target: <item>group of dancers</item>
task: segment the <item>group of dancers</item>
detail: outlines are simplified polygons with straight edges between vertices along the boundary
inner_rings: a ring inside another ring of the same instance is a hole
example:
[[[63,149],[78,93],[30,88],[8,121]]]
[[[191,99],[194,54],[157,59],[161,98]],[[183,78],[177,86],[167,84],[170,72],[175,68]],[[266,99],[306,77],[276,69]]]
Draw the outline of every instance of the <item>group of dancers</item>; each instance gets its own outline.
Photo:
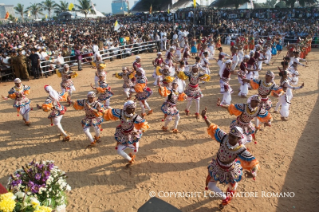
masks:
[[[222,192],[217,186],[217,182],[230,185],[226,194],[222,195],[221,209],[230,202],[243,175],[243,169],[248,170],[255,179],[259,165],[258,160],[249,152],[245,145],[256,141],[256,132],[261,129],[262,122],[266,126],[271,126],[272,117],[270,113],[272,102],[268,96],[273,95],[279,99],[274,112],[280,112],[281,120],[288,121],[289,109],[293,95],[291,90],[300,89],[305,85],[297,87],[292,86],[298,84],[299,66],[306,66],[300,62],[306,61],[300,58],[301,43],[287,45],[288,52],[278,68],[281,79],[278,86],[274,81],[275,75],[272,71],[268,71],[263,79],[259,79],[259,73],[262,69],[263,63],[269,64],[272,56],[269,52],[272,45],[272,38],[266,41],[260,40],[246,56],[244,52],[247,39],[241,35],[231,47],[231,55],[226,54],[218,43],[208,43],[212,40],[207,39],[201,46],[200,52],[195,58],[195,64],[189,66],[189,58],[192,58],[187,42],[183,49],[179,48],[179,44],[176,40],[163,57],[159,51],[156,58],[152,63],[154,67],[154,85],[158,87],[158,93],[163,99],[161,110],[164,116],[162,130],[169,131],[169,123],[174,119],[174,125],[170,132],[179,134],[178,124],[181,117],[180,112],[177,108],[177,101],[186,101],[185,114],[189,116],[192,102],[195,102],[195,119],[203,118],[208,126],[207,133],[220,144],[217,156],[208,167],[208,175],[206,181],[207,189],[217,192]],[[85,98],[74,101],[71,97],[75,87],[72,80],[78,74],[65,64],[62,70],[57,70],[57,75],[62,78],[61,85],[61,92],[57,92],[49,85],[45,85],[44,89],[48,96],[43,105],[37,105],[37,108],[49,113],[48,117],[51,121],[51,126],[55,125],[60,131],[64,141],[71,141],[70,137],[62,127],[61,120],[67,109],[61,102],[66,102],[76,110],[84,110],[85,116],[81,122],[83,130],[90,142],[87,148],[91,148],[101,142],[100,133],[102,129],[101,125],[103,121],[119,121],[114,135],[117,153],[127,160],[129,165],[134,163],[139,147],[139,142],[144,132],[150,128],[146,120],[153,112],[147,101],[153,93],[141,63],[141,57],[137,56],[131,68],[124,66],[121,73],[112,74],[115,78],[123,80],[123,90],[126,100],[122,108],[112,108],[110,100],[114,95],[106,79],[106,64],[102,61],[101,56],[97,54],[95,58],[94,66],[96,70],[94,78],[95,84]],[[208,120],[206,107],[200,114],[200,101],[203,96],[199,85],[209,81],[212,74],[209,68],[210,60],[216,60],[219,67],[218,76],[220,80],[220,91],[223,95],[221,102],[219,98],[216,105],[226,109],[230,115],[237,116],[230,125],[229,133],[225,132],[215,124]],[[31,124],[29,114],[32,109],[28,96],[30,92],[30,87],[23,84],[17,77],[14,81],[15,85],[9,92],[7,97],[2,96],[5,101],[9,98],[14,100],[14,106],[22,116],[27,127]],[[257,89],[258,93],[249,97],[246,103],[231,104],[231,96],[234,91],[230,84],[231,74],[237,75],[240,86],[238,95],[244,98],[248,96],[249,90]],[[141,109],[141,114],[136,114],[137,102]],[[218,59],[214,58],[215,48],[218,47]],[[89,132],[91,127],[96,132],[94,136]],[[125,149],[132,149],[128,155]],[[307,46],[308,53],[312,50]]]

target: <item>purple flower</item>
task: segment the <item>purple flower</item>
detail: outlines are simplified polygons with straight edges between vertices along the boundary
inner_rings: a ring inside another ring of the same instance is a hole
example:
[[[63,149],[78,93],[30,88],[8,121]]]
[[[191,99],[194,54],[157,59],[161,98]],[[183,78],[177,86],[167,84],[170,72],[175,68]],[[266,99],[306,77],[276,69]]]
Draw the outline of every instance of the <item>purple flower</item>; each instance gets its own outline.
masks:
[[[28,187],[31,188],[35,185],[34,182],[30,181],[29,180]]]
[[[54,165],[55,164],[51,163],[48,165],[48,169],[51,170],[53,169]]]
[[[22,180],[14,180],[16,181],[12,181],[12,186],[17,186],[21,184],[22,182]]]
[[[38,173],[35,175],[35,179],[38,180],[42,179],[41,178],[41,174],[39,173]]]
[[[50,171],[44,171],[44,173],[45,177],[49,177],[50,175]]]
[[[36,184],[32,187],[31,188],[32,193],[38,193],[39,191],[39,185]]]
[[[19,178],[21,175],[20,174],[16,174],[15,177]]]

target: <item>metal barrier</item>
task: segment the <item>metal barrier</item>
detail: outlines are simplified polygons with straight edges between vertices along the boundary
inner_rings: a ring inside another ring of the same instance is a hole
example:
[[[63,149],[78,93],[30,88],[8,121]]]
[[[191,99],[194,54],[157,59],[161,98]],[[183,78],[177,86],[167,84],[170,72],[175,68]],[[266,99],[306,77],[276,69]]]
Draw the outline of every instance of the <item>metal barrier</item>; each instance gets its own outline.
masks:
[[[124,58],[131,56],[134,53],[139,54],[140,52],[154,50],[152,49],[157,48],[157,41],[151,41],[149,42],[145,42],[137,44],[133,44],[121,46],[119,47],[121,48],[107,49],[102,50],[98,51],[103,53],[101,54],[100,52],[101,58],[103,60],[109,59],[111,60],[116,57],[120,56],[121,59]],[[52,64],[56,65],[53,61],[57,60],[56,59],[52,60],[40,61],[40,68],[42,75],[46,75],[51,72],[55,71],[57,69],[61,70],[62,69],[64,64],[70,64],[69,65],[70,67],[77,65],[78,61],[73,59],[77,56],[66,56],[68,57],[63,57],[64,59],[64,63],[63,65],[62,63],[60,68],[58,68],[50,69]],[[87,64],[92,62],[94,57],[94,55],[85,57],[83,57],[83,55],[89,55],[94,53],[92,52],[85,52],[82,56],[82,60],[86,60],[86,62],[81,62],[81,64]],[[126,48],[125,50],[125,47],[131,47],[129,46],[133,46],[133,48]],[[113,51],[116,52],[120,52],[114,55]],[[65,61],[66,59],[69,61]],[[124,46],[124,49],[120,49],[123,48]]]

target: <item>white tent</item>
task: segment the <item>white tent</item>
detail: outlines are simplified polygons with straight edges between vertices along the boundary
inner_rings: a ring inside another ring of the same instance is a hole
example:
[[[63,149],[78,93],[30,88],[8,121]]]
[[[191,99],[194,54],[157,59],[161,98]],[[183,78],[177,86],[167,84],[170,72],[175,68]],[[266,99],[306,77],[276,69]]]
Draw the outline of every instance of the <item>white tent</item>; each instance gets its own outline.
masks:
[[[89,13],[88,15],[87,13],[87,18],[92,18],[105,17],[105,15],[104,15],[99,11],[97,11],[92,2],[91,0],[91,3],[92,7],[95,12],[95,14]],[[77,12],[73,12],[72,17],[73,18],[85,18],[85,15],[83,13]]]

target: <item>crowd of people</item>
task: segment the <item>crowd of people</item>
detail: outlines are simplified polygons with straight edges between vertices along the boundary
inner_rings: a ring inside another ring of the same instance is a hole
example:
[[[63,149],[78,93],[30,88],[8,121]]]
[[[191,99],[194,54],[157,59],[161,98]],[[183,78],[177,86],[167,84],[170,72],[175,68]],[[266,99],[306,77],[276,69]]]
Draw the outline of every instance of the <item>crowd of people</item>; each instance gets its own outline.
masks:
[[[128,25],[123,21],[118,31],[113,30],[113,25],[100,20],[93,23],[85,20],[78,28],[75,22],[63,25],[36,26],[31,28],[26,27],[4,28],[1,35],[2,65],[13,67],[16,78],[13,86],[6,96],[1,96],[5,100],[12,99],[18,114],[22,116],[26,125],[30,126],[30,88],[21,81],[28,80],[26,58],[30,59],[32,72],[36,79],[39,75],[38,68],[41,61],[45,61],[61,78],[61,92],[56,91],[51,85],[45,85],[44,89],[48,97],[42,105],[37,105],[37,108],[49,113],[50,125],[56,125],[63,136],[63,142],[71,141],[70,137],[63,128],[61,122],[67,108],[60,103],[66,102],[76,110],[85,112],[81,122],[83,130],[90,143],[86,148],[94,148],[101,140],[102,121],[117,121],[121,124],[116,127],[114,137],[118,154],[127,160],[129,166],[134,163],[139,147],[139,142],[144,132],[150,128],[146,118],[154,112],[148,103],[154,92],[149,86],[150,82],[143,67],[142,57],[137,55],[132,67],[123,67],[122,72],[114,74],[114,79],[105,77],[107,68],[103,60],[103,52],[118,47],[128,49],[126,44],[133,45],[146,41],[156,41],[158,50],[153,62],[154,68],[153,73],[154,85],[158,87],[157,91],[163,99],[161,110],[164,116],[162,130],[168,133],[170,122],[174,120],[173,133],[179,133],[178,126],[181,116],[176,101],[186,101],[184,109],[186,116],[190,116],[190,107],[195,103],[195,119],[203,118],[208,126],[207,133],[221,145],[216,156],[208,167],[208,175],[206,179],[206,188],[222,194],[220,208],[229,204],[243,175],[243,169],[248,170],[255,179],[259,165],[257,158],[250,153],[246,146],[257,142],[255,134],[265,126],[271,126],[272,115],[270,110],[273,106],[270,95],[279,99],[273,112],[280,113],[282,121],[288,121],[290,107],[293,96],[292,90],[304,88],[303,82],[299,87],[300,66],[307,66],[306,56],[311,52],[311,45],[318,28],[318,24],[299,25],[292,22],[270,22],[264,23],[246,20],[235,22],[225,20],[209,28],[207,32],[196,30],[199,34],[193,33],[194,27],[186,24],[181,25],[144,23]],[[237,116],[230,125],[229,130],[224,131],[207,118],[207,108],[201,111],[200,101],[203,96],[199,84],[208,82],[215,70],[210,70],[211,61],[216,61],[219,67],[218,73],[222,100],[218,99],[217,106],[224,108],[232,115]],[[73,80],[82,68],[80,64],[85,51],[92,56],[92,65],[96,70],[93,84],[85,99],[76,100],[71,99],[76,84]],[[113,95],[107,81],[123,79],[123,93],[127,99],[122,108],[111,108],[111,100]],[[225,39],[230,47],[231,55],[226,54],[222,47],[222,35],[218,30],[223,27],[232,28],[240,27],[245,31],[232,41],[228,35]],[[247,103],[232,104],[232,96],[234,92],[230,83],[231,75],[236,75],[240,88],[237,95],[247,99]],[[297,38],[295,43],[285,43],[285,36],[293,30],[306,32],[303,36]],[[67,64],[65,56],[71,55],[70,47],[74,49],[74,54],[77,58],[78,68],[76,72]],[[275,62],[281,64],[278,71],[268,71],[264,77],[258,73],[266,66]],[[230,185],[224,194],[217,186],[217,182]],[[275,75],[280,75],[280,85],[274,82]],[[275,58],[284,58],[279,60],[271,58],[276,55],[283,55]],[[195,64],[190,64],[190,59],[195,59]],[[141,113],[137,114],[138,102]],[[89,131],[94,128],[94,137]],[[130,153],[126,154],[126,149],[131,149]],[[248,98],[249,92],[254,94]]]

